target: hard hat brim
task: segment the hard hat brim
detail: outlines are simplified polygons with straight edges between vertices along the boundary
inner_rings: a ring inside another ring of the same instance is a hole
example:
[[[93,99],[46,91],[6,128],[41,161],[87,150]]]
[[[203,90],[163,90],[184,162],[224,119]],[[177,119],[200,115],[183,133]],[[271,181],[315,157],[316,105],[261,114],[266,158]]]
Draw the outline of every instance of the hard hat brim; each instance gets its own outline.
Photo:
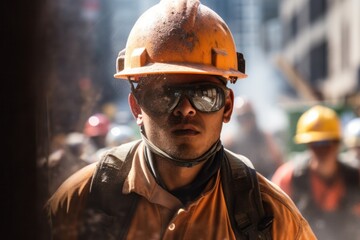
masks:
[[[294,138],[294,142],[298,144],[305,144],[313,142],[323,141],[332,140],[340,140],[341,136],[340,136],[337,134],[332,133],[314,132],[311,132],[307,133],[297,134]]]
[[[130,68],[120,71],[113,76],[116,78],[123,79],[127,79],[128,77],[145,75],[154,74],[195,74],[214,75],[221,76],[228,79],[229,77],[246,78],[247,75],[237,70],[222,70],[210,65],[199,64],[173,63],[150,63],[145,66],[134,68]]]

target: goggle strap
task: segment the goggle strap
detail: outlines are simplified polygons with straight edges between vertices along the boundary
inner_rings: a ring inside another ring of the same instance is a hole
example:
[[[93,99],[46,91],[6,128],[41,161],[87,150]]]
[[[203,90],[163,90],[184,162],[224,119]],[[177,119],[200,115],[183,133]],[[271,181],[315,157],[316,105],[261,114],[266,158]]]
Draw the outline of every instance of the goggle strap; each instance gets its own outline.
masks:
[[[133,93],[134,95],[135,89],[133,82],[132,82],[130,77],[128,77],[128,80],[130,84],[132,94]]]
[[[132,82],[129,76],[128,79],[128,80],[130,84],[131,89],[131,93],[132,93],[137,103],[139,104],[138,95],[137,97],[136,89],[133,83],[133,80]]]

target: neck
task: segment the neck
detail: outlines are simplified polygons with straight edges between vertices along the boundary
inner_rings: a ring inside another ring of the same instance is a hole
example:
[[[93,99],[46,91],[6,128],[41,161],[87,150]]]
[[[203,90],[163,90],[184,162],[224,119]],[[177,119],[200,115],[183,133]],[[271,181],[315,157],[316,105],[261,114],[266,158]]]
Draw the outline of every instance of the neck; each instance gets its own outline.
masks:
[[[178,166],[170,161],[166,160],[162,157],[158,156],[154,156],[154,163],[157,170],[163,182],[169,191],[180,188],[189,184],[194,180],[202,168],[206,161],[200,163],[192,167],[184,167]]]

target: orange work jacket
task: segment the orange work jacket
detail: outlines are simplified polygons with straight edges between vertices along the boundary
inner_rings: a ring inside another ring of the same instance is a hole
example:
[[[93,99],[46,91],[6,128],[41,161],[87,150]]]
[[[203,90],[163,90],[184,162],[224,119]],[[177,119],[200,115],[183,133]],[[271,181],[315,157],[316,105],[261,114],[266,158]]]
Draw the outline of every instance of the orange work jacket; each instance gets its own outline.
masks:
[[[229,239],[235,239],[226,205],[221,182],[220,171],[209,183],[202,194],[196,200],[185,206],[175,197],[158,185],[148,168],[143,155],[143,145],[140,144],[134,156],[131,168],[122,190],[124,194],[134,192],[141,196],[136,209],[129,228],[127,239],[204,239],[208,240]],[[48,205],[54,224],[54,239],[77,239],[76,217],[89,189],[89,183],[96,166],[95,163],[82,169],[67,180],[50,199]],[[258,173],[261,196],[264,202],[265,212],[274,216],[272,228],[272,239],[316,239],[308,223],[302,216],[290,198],[278,187]],[[78,197],[74,203],[70,200],[75,193]]]

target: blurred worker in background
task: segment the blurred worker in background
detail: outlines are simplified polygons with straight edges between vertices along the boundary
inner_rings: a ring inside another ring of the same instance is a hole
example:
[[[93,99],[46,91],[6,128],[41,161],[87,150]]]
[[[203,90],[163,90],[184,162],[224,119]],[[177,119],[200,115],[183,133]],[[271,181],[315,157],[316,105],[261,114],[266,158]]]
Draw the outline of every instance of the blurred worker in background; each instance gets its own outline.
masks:
[[[108,103],[104,103],[101,107],[101,113],[105,116],[106,116],[109,121],[112,122],[117,122],[116,117],[119,111],[115,103],[113,102],[106,102]]]
[[[66,136],[64,146],[50,154],[48,161],[43,162],[41,168],[45,174],[47,174],[49,194],[53,194],[62,182],[75,172],[89,164],[82,157],[84,152],[84,148],[86,140],[86,137],[82,133],[76,132],[71,132]]]
[[[283,157],[282,152],[275,139],[271,134],[261,129],[257,122],[255,111],[252,104],[249,99],[240,96],[235,98],[234,105],[234,109],[236,121],[240,130],[240,132],[232,136],[230,140],[228,138],[225,145],[230,150],[248,157],[252,162],[256,170],[270,180],[275,171],[283,162]]]
[[[106,135],[107,135],[111,125],[109,118],[104,114],[100,113],[96,113],[88,118],[85,124],[83,132],[88,138],[88,139],[85,145],[84,155],[84,159],[90,163],[97,161],[99,154],[97,154],[97,151],[106,147]]]
[[[350,165],[360,170],[360,118],[354,118],[347,123],[345,127],[344,134],[344,144],[346,149],[345,150],[341,155],[341,160],[345,163]]]
[[[113,125],[107,135],[105,140],[106,142],[106,147],[109,148],[118,146],[121,144],[132,141],[136,139],[136,134],[134,130],[130,127],[126,125]]]
[[[360,199],[359,175],[357,169],[349,167],[339,161],[339,149],[341,145],[341,124],[335,111],[330,108],[320,105],[316,105],[304,112],[298,120],[297,125],[296,134],[294,138],[295,142],[299,144],[306,144],[308,149],[308,154],[304,154],[302,158],[291,160],[280,167],[273,176],[272,181],[280,186],[291,197],[310,224],[316,235],[320,239],[360,239],[360,212],[356,209],[359,207]]]
[[[135,130],[129,126],[125,125],[115,124],[113,124],[107,134],[105,138],[105,146],[104,148],[100,148],[96,153],[97,156],[96,156],[98,160],[100,160],[105,152],[110,149],[114,147],[116,147],[124,143],[130,142],[137,139],[137,136]]]

